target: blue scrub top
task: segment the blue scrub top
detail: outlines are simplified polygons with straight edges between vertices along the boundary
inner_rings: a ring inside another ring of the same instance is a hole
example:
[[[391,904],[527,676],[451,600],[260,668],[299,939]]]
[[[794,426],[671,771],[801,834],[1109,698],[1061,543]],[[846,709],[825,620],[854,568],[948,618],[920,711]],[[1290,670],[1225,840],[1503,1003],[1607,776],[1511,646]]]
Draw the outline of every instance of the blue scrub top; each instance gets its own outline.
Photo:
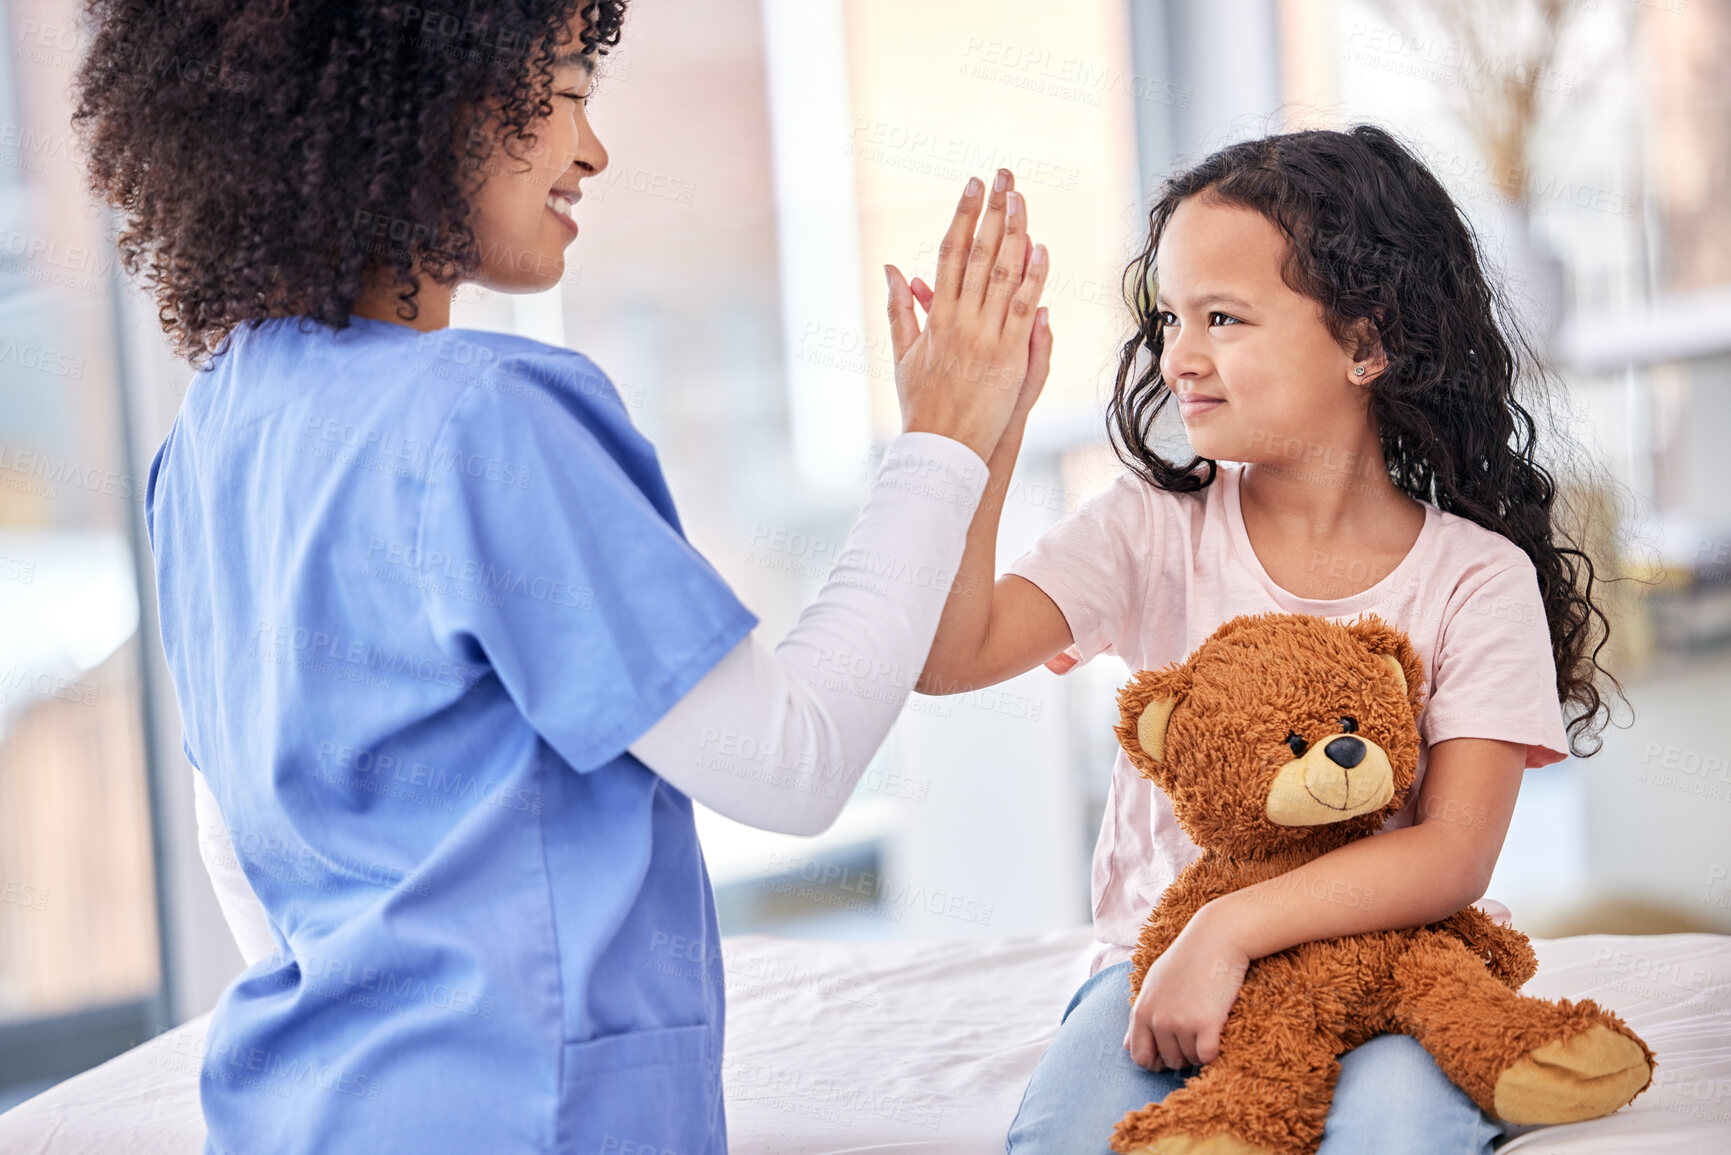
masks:
[[[716,912],[688,798],[625,751],[757,623],[683,535],[654,450],[632,425],[612,383],[583,355],[509,335],[447,328],[430,334],[360,317],[340,331],[296,317],[243,328],[193,383],[151,469],[146,499],[165,650],[180,704],[186,753],[210,782],[244,872],[269,915],[279,951],[238,976],[215,1008],[200,1079],[208,1152],[726,1152],[721,1085],[723,998]]]

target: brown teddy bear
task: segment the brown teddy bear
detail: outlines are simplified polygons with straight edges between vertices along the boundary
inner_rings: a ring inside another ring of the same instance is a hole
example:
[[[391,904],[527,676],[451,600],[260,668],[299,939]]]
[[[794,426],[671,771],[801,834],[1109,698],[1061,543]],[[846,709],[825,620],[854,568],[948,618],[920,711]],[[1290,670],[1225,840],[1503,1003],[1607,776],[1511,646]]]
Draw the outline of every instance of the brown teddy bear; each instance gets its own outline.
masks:
[[[1307,1155],[1319,1147],[1342,1053],[1383,1032],[1407,1033],[1423,1044],[1445,1073],[1486,1112],[1515,1124],[1573,1122],[1612,1113],[1647,1087],[1654,1054],[1617,1016],[1588,1001],[1544,1000],[1516,994],[1537,968],[1528,938],[1470,907],[1431,925],[1305,943],[1252,962],[1223,1030],[1218,1057],[1162,1101],[1128,1113],[1115,1128],[1109,1146],[1121,1155]],[[1148,969],[1202,906],[1219,896],[1277,876],[1379,829],[1405,802],[1417,768],[1423,665],[1404,633],[1371,616],[1345,626],[1307,615],[1264,614],[1229,620],[1180,664],[1137,674],[1121,692],[1119,737],[1135,767],[1170,797],[1178,821],[1203,854],[1167,888],[1141,933],[1130,979],[1132,1004]]]

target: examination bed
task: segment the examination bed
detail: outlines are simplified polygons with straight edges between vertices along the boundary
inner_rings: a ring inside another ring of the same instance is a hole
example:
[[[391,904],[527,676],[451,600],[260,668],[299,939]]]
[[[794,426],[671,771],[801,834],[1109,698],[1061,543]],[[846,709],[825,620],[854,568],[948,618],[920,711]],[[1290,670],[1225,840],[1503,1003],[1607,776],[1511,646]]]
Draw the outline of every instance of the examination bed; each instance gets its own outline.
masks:
[[[865,1151],[998,1155],[1026,1081],[1092,954],[1091,930],[1083,927],[1044,935],[931,942],[831,943],[748,935],[724,939],[728,1007],[725,1079],[731,1151],[736,1155],[811,1155]],[[1722,1155],[1731,1151],[1731,936],[1679,934],[1658,936],[1587,936],[1534,942],[1541,968],[1525,991],[1548,997],[1591,997],[1624,1016],[1660,1056],[1655,1081],[1629,1108],[1590,1123],[1527,1130],[1505,1142],[1500,1151],[1530,1155],[1626,1155],[1641,1152]],[[196,1091],[205,1020],[202,1016],[0,1114],[0,1151],[10,1155],[198,1155],[203,1137]]]

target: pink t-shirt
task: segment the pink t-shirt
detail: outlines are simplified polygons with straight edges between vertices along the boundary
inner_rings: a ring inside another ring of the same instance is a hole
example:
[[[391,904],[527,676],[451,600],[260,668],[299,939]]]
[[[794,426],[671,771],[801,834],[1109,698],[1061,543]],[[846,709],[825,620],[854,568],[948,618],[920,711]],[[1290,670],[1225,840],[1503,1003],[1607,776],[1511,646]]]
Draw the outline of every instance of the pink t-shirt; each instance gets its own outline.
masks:
[[[1243,613],[1300,612],[1344,622],[1371,612],[1408,633],[1426,671],[1418,776],[1405,806],[1383,829],[1412,824],[1430,744],[1462,736],[1526,743],[1528,768],[1548,765],[1568,755],[1546,618],[1534,568],[1522,549],[1500,535],[1426,503],[1422,531],[1403,561],[1364,592],[1331,600],[1301,599],[1274,584],[1248,541],[1239,501],[1240,466],[1222,462],[1215,482],[1197,494],[1163,492],[1128,472],[1048,532],[1007,571],[1032,581],[1062,610],[1083,661],[1110,648],[1134,669],[1157,669],[1184,658],[1226,620]],[[1089,973],[1131,957],[1141,928],[1167,885],[1201,852],[1178,825],[1166,795],[1138,773],[1119,750],[1092,867],[1093,921],[1100,944]],[[1374,579],[1345,561],[1319,555],[1316,566],[1348,589]]]

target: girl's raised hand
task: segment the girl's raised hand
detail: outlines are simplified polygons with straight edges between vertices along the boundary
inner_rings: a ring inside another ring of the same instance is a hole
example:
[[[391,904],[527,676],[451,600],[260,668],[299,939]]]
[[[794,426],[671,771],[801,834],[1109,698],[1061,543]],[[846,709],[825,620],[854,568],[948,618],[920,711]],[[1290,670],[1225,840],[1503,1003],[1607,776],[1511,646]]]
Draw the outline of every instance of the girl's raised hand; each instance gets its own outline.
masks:
[[[1000,170],[989,198],[978,179],[970,180],[940,249],[937,282],[930,292],[928,321],[922,331],[915,312],[915,293],[898,269],[888,265],[890,326],[904,431],[928,431],[958,439],[988,461],[1010,421],[1025,416],[1044,383],[1051,353],[1050,331],[1039,303],[1050,265],[1043,245],[1029,245],[1026,207],[1007,170]]]

